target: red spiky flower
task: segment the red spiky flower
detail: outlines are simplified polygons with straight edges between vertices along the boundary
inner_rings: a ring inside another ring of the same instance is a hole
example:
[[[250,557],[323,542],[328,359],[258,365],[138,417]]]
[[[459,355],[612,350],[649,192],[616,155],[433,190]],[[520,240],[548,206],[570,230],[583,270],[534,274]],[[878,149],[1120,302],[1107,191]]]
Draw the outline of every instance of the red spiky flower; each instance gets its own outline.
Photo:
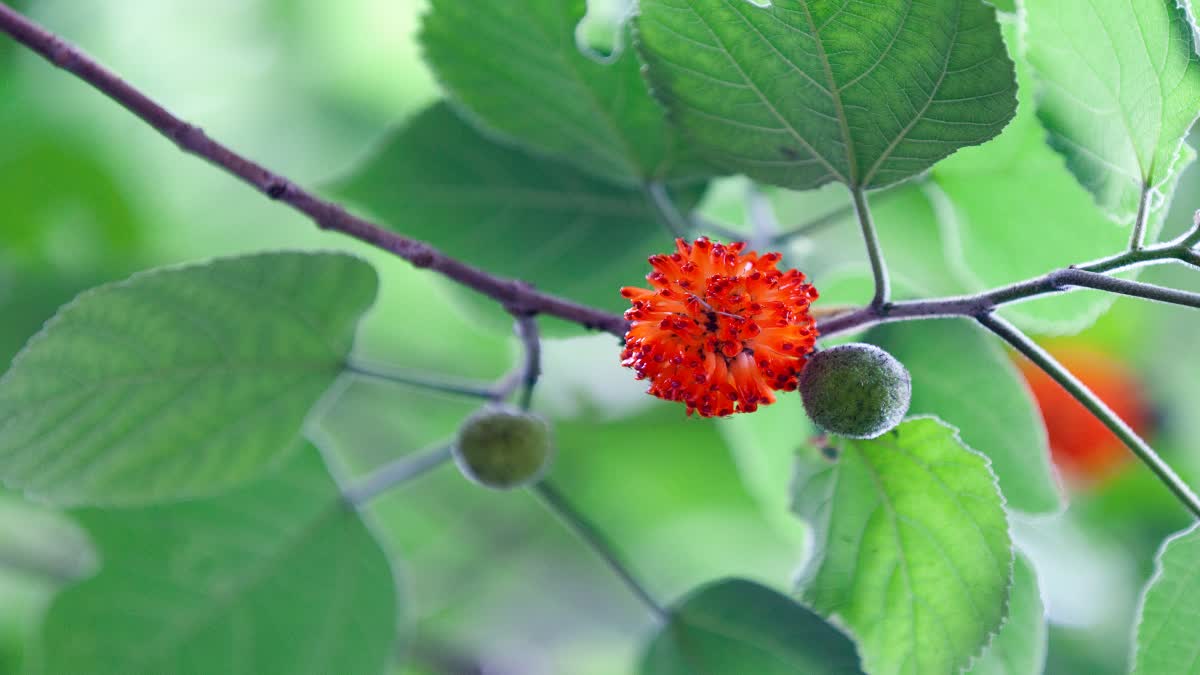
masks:
[[[817,331],[809,306],[819,295],[797,270],[780,271],[775,268],[782,257],[779,253],[744,252],[745,242],[723,245],[701,237],[692,244],[676,239],[677,252],[649,257],[653,270],[646,278],[653,288],[624,287],[621,292],[633,305],[624,315],[631,322],[621,363],[635,370],[638,378],[650,380],[649,393],[660,398],[686,403],[688,415],[697,412],[704,418],[751,411],[775,401],[774,390],[795,391],[800,373],[813,349]]]

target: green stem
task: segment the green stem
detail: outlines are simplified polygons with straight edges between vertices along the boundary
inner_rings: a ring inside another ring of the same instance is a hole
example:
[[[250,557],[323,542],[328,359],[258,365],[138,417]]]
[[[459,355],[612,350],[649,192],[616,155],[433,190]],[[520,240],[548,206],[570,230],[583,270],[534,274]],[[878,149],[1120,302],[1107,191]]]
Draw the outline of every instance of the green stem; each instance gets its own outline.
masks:
[[[515,330],[522,343],[524,356],[521,371],[522,392],[520,400],[520,405],[523,410],[529,410],[532,404],[532,396],[541,374],[541,344],[537,321],[535,317],[530,315],[517,316]]]
[[[380,495],[425,474],[449,461],[452,457],[452,448],[448,445],[432,450],[403,457],[378,469],[357,484],[343,490],[344,500],[355,507],[362,507]]]
[[[421,388],[469,397],[491,399],[496,397],[496,388],[479,383],[457,383],[422,374],[416,374],[403,372],[378,366],[368,366],[359,362],[349,361],[344,366],[345,371],[364,377],[396,384]]]
[[[1149,207],[1149,199],[1151,192],[1149,185],[1143,185],[1140,198],[1129,247],[1129,251],[1138,251],[1144,248],[1145,233],[1147,226]]]
[[[658,618],[664,622],[668,620],[669,614],[654,598],[617,555],[615,548],[599,530],[574,507],[570,503],[548,480],[544,480],[530,488],[543,502],[556,515],[601,557],[610,569],[617,574],[639,600]]]
[[[871,306],[878,308],[887,305],[890,301],[890,284],[886,265],[864,191],[860,186],[851,189],[855,214],[859,221],[873,273],[875,285],[875,292]]]
[[[978,321],[1025,356],[1059,384],[1117,436],[1180,500],[1195,515],[1200,517],[1200,500],[1189,487],[1151,447],[1109,407],[1068,370],[1031,339],[1010,323],[991,312],[978,317]]]

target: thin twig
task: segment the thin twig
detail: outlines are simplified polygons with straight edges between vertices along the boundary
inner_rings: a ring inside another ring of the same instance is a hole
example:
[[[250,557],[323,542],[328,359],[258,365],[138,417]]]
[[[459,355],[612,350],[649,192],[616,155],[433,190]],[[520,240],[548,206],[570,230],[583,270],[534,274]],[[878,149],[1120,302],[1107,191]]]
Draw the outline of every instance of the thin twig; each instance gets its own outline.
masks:
[[[523,359],[521,371],[522,394],[520,400],[521,409],[527,410],[531,407],[533,392],[541,375],[541,342],[536,317],[529,315],[517,316],[515,330],[522,343],[523,351]]]
[[[1076,288],[1090,288],[1180,305],[1195,307],[1198,298],[1196,294],[1110,277],[1101,272],[1115,272],[1143,266],[1175,261],[1200,266],[1200,254],[1182,245],[1185,238],[1193,235],[1189,233],[1173,242],[1127,252],[1087,264],[1053,271],[1038,277],[975,294],[918,300],[893,302],[881,307],[871,306],[827,318],[818,322],[819,333],[826,337],[883,323],[911,320],[954,317],[975,317],[989,312],[1000,306],[1064,292]]]
[[[520,404],[523,409],[527,410],[531,407],[533,391],[541,375],[541,342],[535,315],[514,313],[514,332],[521,342],[522,352],[521,362],[500,380],[494,387],[492,399],[498,402],[508,398],[519,388],[522,389]]]
[[[343,490],[343,497],[346,502],[357,508],[364,506],[380,495],[423,475],[449,461],[452,457],[452,447],[448,445],[431,450],[402,457],[376,470],[358,483]]]
[[[667,621],[669,614],[655,599],[620,559],[615,548],[599,530],[585,517],[547,480],[543,480],[530,488],[543,502],[554,513],[598,554],[604,561],[625,583],[637,598],[660,620]]]
[[[627,331],[627,323],[623,317],[535,290],[517,280],[496,276],[444,254],[426,243],[405,237],[350,213],[339,205],[319,198],[283,176],[274,173],[210,138],[203,130],[184,121],[67,42],[34,23],[4,4],[0,4],[0,29],[62,69],[72,73],[127,109],[179,146],[184,152],[198,156],[245,182],[271,199],[285,203],[307,216],[321,229],[337,231],[397,255],[419,268],[430,269],[502,303],[528,311],[550,314],[592,329],[601,330],[620,336]]]
[[[1068,370],[1043,349],[1010,323],[992,313],[978,316],[978,321],[1021,353],[1057,382],[1117,436],[1140,460],[1148,466],[1194,515],[1200,516],[1200,500],[1189,487],[1152,448],[1109,407]]]
[[[1193,215],[1193,223],[1192,228],[1178,239],[1176,243],[1186,248],[1194,248],[1200,241],[1200,211],[1196,211]]]
[[[369,365],[356,361],[349,361],[344,365],[345,371],[364,377],[396,384],[427,389],[465,396],[490,399],[495,397],[496,389],[492,386],[476,382],[457,382],[441,377],[406,372],[377,365]]]
[[[854,187],[851,191],[854,206],[854,210],[860,224],[874,278],[875,290],[870,307],[882,308],[890,302],[890,283],[887,268],[880,245],[876,229],[872,219],[864,190],[859,187]]]

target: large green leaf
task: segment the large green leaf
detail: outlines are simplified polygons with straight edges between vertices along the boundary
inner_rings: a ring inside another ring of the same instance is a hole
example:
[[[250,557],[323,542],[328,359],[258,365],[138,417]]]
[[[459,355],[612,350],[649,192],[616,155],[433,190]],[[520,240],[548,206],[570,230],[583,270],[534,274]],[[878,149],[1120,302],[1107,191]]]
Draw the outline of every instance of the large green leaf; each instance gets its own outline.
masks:
[[[62,504],[130,504],[205,494],[248,479],[284,458],[297,444],[299,430],[309,410],[342,369],[359,318],[373,302],[377,286],[373,268],[355,257],[335,254],[276,253],[225,259],[198,265],[152,271],[88,291],[63,308],[22,351],[0,383],[0,479],[14,488]]]
[[[173,673],[278,673],[323,675],[329,673],[382,673],[391,658],[397,629],[397,596],[390,563],[357,514],[344,503],[315,449],[308,447],[281,472],[217,498],[128,510],[87,510],[78,514],[100,548],[104,566],[98,575],[64,592],[52,605],[43,632],[40,672],[127,675]]]
[[[1145,590],[1138,615],[1137,633],[1132,672],[1136,675],[1200,675],[1200,653],[1197,649],[1196,627],[1200,620],[1200,526],[1193,527],[1168,539],[1157,556],[1157,571]]]
[[[1012,553],[1003,501],[985,457],[961,445],[955,430],[932,418],[916,418],[872,441],[832,440],[833,446],[800,461],[795,484],[795,510],[813,525],[817,549],[801,579],[802,593],[813,609],[847,627],[857,639],[865,670],[875,675],[955,673],[978,656],[1004,620],[1012,572]]]
[[[955,269],[972,290],[989,288],[1030,278],[1055,269],[1104,257],[1128,246],[1129,230],[1115,226],[1064,167],[1062,158],[1045,144],[1045,132],[1035,113],[1031,74],[1024,60],[1017,57],[1017,71],[1022,93],[1017,116],[999,138],[983,147],[964,150],[933,169],[932,178],[947,199],[942,210],[946,229],[952,234],[946,239]],[[1074,333],[1089,325],[1112,304],[1114,295],[1094,292],[1076,292],[1007,307],[1002,312],[1026,328],[1046,333]],[[1014,20],[1002,21],[1014,55],[1020,55],[1018,30]],[[1159,231],[1167,209],[1164,203],[1151,214],[1151,237]],[[1194,155],[1188,147],[1187,160]]]
[[[967,672],[971,675],[1042,675],[1046,659],[1048,630],[1042,601],[1035,572],[1030,562],[1023,556],[1018,554],[1015,558],[1008,617],[988,648]]]
[[[469,111],[471,118],[526,147],[566,160],[581,170],[619,183],[634,184],[649,179],[703,175],[708,172],[686,157],[659,104],[650,96],[635,52],[628,48],[608,59],[584,52],[575,33],[588,8],[585,0],[434,0],[425,20],[421,38],[431,67],[449,93]]]
[[[810,610],[784,595],[752,582],[739,579],[728,579],[709,584],[692,592],[670,611],[669,621],[658,629],[644,654],[639,673],[643,675],[718,675],[751,672],[755,675],[862,675],[854,643],[844,634]]]
[[[1016,85],[992,7],[978,0],[778,0],[765,7],[746,0],[642,0],[637,32],[653,86],[686,134],[705,149],[715,161],[764,182],[804,190],[835,180],[854,186],[881,187],[916,175],[961,147],[982,143],[999,133],[1014,114]]]
[[[616,311],[629,306],[619,293],[620,286],[641,282],[648,270],[646,259],[667,241],[641,191],[615,187],[563,165],[495,144],[469,127],[444,103],[425,110],[381,147],[374,156],[341,184],[338,191],[382,217],[385,222],[406,235],[430,241],[445,252],[496,273],[524,279],[545,290]]]
[[[1103,208],[1122,223],[1132,222],[1143,190],[1165,191],[1173,173],[1180,169],[1179,152],[1184,139],[1200,112],[1200,57],[1195,53],[1194,30],[1186,4],[1173,0],[1026,0],[1024,4],[1029,37],[1027,54],[1038,81],[1037,113],[1048,131],[1050,143],[1064,156],[1070,169]]]
[[[964,318],[883,325],[872,331],[866,339],[886,349],[907,367],[914,379],[910,414],[932,414],[959,428],[963,443],[987,456],[1009,507],[1029,513],[1056,512],[1061,506],[1060,493],[1050,464],[1047,440],[1042,421],[1025,383],[995,338]]]

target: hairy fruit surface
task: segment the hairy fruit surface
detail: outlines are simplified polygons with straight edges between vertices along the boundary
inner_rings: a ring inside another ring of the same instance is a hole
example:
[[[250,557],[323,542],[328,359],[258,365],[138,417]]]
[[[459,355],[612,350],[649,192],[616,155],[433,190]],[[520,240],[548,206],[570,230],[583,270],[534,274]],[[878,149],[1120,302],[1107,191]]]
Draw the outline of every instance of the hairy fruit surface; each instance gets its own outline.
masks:
[[[829,432],[849,438],[867,439],[877,437],[898,425],[908,410],[911,398],[911,378],[906,368],[886,351],[870,344],[854,343],[835,347],[815,353],[800,376],[800,391],[806,411],[814,423]]]
[[[542,477],[552,460],[554,448],[549,425],[541,416],[506,407],[489,407],[468,418],[461,427],[452,452],[460,469],[467,477],[484,486],[497,489],[509,489],[530,485]]]

